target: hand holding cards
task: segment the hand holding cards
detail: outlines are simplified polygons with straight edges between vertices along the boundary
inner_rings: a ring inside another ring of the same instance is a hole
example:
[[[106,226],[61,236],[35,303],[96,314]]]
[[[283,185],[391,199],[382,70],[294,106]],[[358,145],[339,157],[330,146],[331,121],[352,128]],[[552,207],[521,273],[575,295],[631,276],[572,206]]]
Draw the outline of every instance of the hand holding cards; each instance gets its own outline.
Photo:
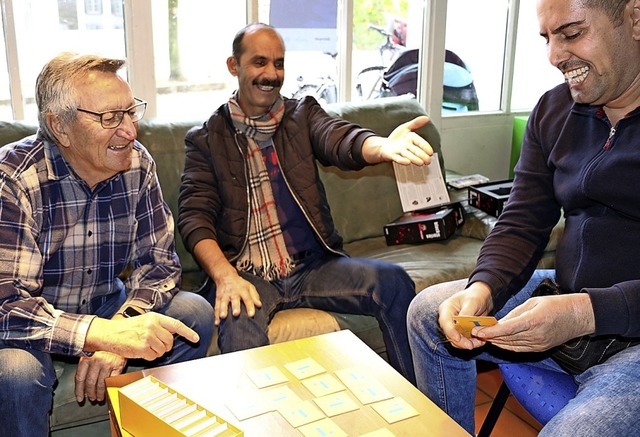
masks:
[[[472,329],[477,326],[492,326],[497,324],[497,319],[492,316],[454,316],[455,326],[456,330],[461,333],[464,337],[470,338]]]

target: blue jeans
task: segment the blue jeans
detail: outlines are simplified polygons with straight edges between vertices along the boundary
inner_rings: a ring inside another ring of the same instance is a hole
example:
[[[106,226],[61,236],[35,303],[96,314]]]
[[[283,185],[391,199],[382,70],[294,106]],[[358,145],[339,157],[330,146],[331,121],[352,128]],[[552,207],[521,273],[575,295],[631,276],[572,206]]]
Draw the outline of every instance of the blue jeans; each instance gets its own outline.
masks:
[[[418,388],[471,434],[475,434],[474,407],[476,388],[476,359],[495,363],[520,362],[564,372],[558,364],[545,353],[514,353],[488,345],[473,351],[465,351],[454,348],[445,339],[438,325],[438,305],[452,294],[465,288],[467,279],[435,285],[419,293],[409,308],[408,317],[409,338],[413,354]],[[635,346],[618,353],[602,364],[592,367],[574,378],[579,387],[577,395],[540,431],[539,436],[566,436],[635,435],[640,425],[640,346]],[[554,278],[554,272],[549,270],[537,270],[526,286],[506,303],[495,315],[498,319],[528,299],[541,280],[546,277]]]
[[[239,317],[229,316],[221,321],[219,328],[219,348],[224,353],[242,350],[269,344],[267,328],[276,311],[294,308],[314,308],[332,312],[375,316],[382,331],[390,364],[411,382],[415,384],[415,379],[406,328],[406,315],[410,302],[415,296],[415,285],[403,269],[395,264],[364,258],[350,258],[322,253],[314,253],[299,261],[293,272],[286,278],[269,282],[254,275],[240,272],[242,276],[256,287],[262,302],[262,309],[257,309],[254,317],[248,317],[244,310]],[[211,302],[215,302],[215,287],[211,292]]]
[[[56,376],[53,364],[54,357],[43,351],[16,348],[7,342],[0,341],[0,425],[1,435],[16,436],[49,436],[49,414],[52,407],[53,391],[56,381]],[[213,310],[203,297],[197,294],[188,292],[180,292],[158,313],[177,318],[200,334],[200,342],[196,345],[185,341],[180,337],[175,337],[173,350],[153,362],[153,366],[170,364],[204,357],[211,340],[213,332]],[[106,318],[111,317],[124,301],[124,294],[110,300],[101,307],[96,315]]]

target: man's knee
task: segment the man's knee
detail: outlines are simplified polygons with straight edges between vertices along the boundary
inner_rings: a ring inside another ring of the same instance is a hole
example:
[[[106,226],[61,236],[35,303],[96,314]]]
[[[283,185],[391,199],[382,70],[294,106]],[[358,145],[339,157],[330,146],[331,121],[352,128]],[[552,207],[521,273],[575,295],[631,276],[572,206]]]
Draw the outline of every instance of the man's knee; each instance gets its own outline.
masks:
[[[0,348],[0,395],[1,403],[0,414],[3,430],[8,435],[46,435],[49,428],[49,418],[53,397],[53,389],[56,379],[52,361],[50,355],[43,352],[26,350],[14,348]]]
[[[51,358],[48,354],[37,351],[30,351],[14,348],[2,348],[0,352],[0,396],[5,412],[12,410],[18,413],[27,405],[34,409],[40,408],[40,414],[48,414],[53,394],[53,388],[56,378]]]
[[[21,349],[13,348],[4,348],[0,350],[0,390],[4,392],[8,392],[15,389],[9,387],[23,388],[27,390],[31,386],[38,386],[42,388],[51,390],[55,382],[55,375],[51,358],[46,354],[38,351],[33,352]]]
[[[407,306],[411,300],[415,297],[416,293],[415,284],[406,271],[398,265],[392,263],[382,262],[374,264],[377,271],[377,283],[374,287],[380,290],[381,294],[380,300],[391,303],[403,304]]]
[[[219,336],[218,341],[219,347],[222,353],[234,352],[253,348],[268,345],[269,341],[267,333],[268,327],[268,319],[265,315],[266,311],[264,308],[257,309],[254,317],[250,317],[245,313],[244,308],[240,315],[236,317],[231,315],[221,321],[218,331]]]
[[[462,290],[466,285],[466,279],[442,283],[430,286],[419,292],[410,304],[407,317],[409,330],[415,332],[423,330],[428,324],[437,324],[438,320],[438,309],[441,303],[447,298],[456,292]]]

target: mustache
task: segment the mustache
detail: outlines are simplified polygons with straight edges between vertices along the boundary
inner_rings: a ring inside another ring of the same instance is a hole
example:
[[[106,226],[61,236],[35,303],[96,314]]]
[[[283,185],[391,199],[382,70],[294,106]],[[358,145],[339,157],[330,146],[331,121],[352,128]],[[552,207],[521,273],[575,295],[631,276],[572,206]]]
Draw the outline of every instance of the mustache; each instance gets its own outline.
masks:
[[[570,61],[567,61],[560,63],[557,67],[560,71],[564,73],[568,71],[574,70],[583,67],[588,67],[590,66],[583,62]]]
[[[277,79],[272,80],[266,79],[264,79],[260,81],[253,81],[254,85],[265,86],[277,87],[281,87],[282,86],[282,82],[281,81]]]

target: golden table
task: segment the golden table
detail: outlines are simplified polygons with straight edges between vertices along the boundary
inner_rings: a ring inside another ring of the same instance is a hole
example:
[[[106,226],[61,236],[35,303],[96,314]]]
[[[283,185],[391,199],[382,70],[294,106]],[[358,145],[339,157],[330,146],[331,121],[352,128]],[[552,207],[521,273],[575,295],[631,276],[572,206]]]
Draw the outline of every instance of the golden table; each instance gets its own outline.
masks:
[[[420,414],[394,423],[389,423],[368,404],[358,403],[360,409],[330,417],[348,436],[356,436],[387,428],[394,436],[469,436],[464,430],[349,330],[336,332],[212,357],[115,376],[107,379],[108,393],[113,436],[129,436],[119,425],[118,388],[144,377],[151,375],[163,383],[242,430],[247,437],[262,436],[302,436],[301,432],[295,428],[276,411],[269,412],[239,421],[227,406],[227,400],[237,394],[258,393],[266,388],[258,388],[248,375],[253,371],[277,366],[288,378],[286,385],[303,400],[313,400],[314,396],[297,377],[288,372],[284,366],[288,363],[310,358],[330,373],[349,368],[358,368],[366,370],[391,393],[409,403]]]

